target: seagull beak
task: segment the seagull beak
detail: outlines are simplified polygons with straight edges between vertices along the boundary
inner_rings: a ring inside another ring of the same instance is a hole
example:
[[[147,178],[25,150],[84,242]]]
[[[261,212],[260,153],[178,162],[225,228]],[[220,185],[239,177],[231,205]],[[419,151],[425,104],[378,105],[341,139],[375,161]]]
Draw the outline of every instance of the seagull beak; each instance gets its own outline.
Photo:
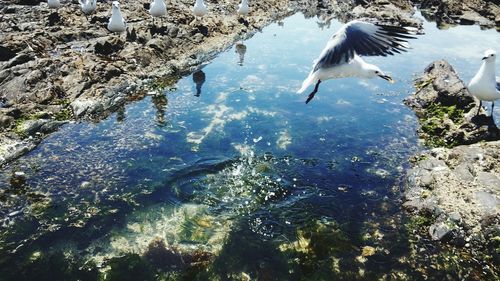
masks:
[[[391,83],[391,84],[395,82],[389,75],[381,75],[383,74],[379,75],[380,78],[381,76],[381,78],[386,80]]]
[[[483,57],[482,60],[485,60],[489,57]]]

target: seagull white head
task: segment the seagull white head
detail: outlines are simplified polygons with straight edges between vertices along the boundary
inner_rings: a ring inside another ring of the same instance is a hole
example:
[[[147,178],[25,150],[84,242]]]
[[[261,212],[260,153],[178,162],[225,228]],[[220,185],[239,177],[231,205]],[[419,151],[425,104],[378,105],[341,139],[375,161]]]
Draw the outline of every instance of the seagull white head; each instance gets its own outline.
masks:
[[[363,74],[365,78],[374,78],[379,77],[391,83],[394,83],[394,81],[390,76],[385,74],[378,66],[371,64],[365,63],[362,68],[363,68]]]
[[[113,1],[112,4],[113,9],[119,9],[120,7],[120,5],[118,1]]]
[[[494,61],[496,56],[496,52],[494,50],[490,49],[484,52],[484,58],[483,56],[482,60]]]

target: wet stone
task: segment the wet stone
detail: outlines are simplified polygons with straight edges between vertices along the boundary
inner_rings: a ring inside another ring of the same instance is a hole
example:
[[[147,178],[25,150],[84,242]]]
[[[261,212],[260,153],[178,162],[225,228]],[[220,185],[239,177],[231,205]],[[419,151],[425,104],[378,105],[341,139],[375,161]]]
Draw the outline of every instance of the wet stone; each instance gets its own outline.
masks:
[[[434,224],[429,227],[429,233],[432,239],[435,240],[443,240],[449,237],[446,237],[451,233],[452,229],[452,228],[445,223],[443,222],[439,222]]]

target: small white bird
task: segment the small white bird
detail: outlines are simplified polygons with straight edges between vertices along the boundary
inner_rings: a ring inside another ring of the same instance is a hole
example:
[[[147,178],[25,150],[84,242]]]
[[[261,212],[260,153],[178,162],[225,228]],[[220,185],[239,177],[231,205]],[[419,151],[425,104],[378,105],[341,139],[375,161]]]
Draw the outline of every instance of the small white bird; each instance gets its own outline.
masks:
[[[472,79],[468,85],[468,89],[471,94],[480,100],[480,104],[476,115],[479,114],[480,109],[482,105],[482,101],[492,101],[492,106],[491,115],[493,115],[494,101],[500,98],[500,83],[496,81],[495,72],[495,66],[496,52],[493,50],[486,50],[484,54],[482,65],[476,74]]]
[[[48,6],[49,8],[53,8],[56,9],[60,8],[61,4],[59,0],[47,0]]]
[[[250,10],[248,2],[248,0],[242,0],[242,1],[238,6],[237,13],[244,16],[248,15]]]
[[[154,23],[154,18],[156,17],[160,17],[165,16],[167,12],[167,8],[165,3],[164,0],[153,0],[153,1],[150,6],[149,12],[153,18],[153,25]]]
[[[120,5],[118,1],[113,1],[112,4],[112,14],[108,24],[107,27],[109,31],[118,33],[123,32],[126,30],[126,23],[121,13],[120,9]]]
[[[193,13],[195,16],[196,17],[201,17],[207,14],[208,10],[203,0],[196,0],[195,4],[193,7]]]
[[[320,83],[324,80],[349,77],[371,78],[380,77],[392,83],[394,82],[391,77],[385,74],[375,65],[366,63],[360,56],[385,56],[404,51],[409,48],[406,39],[416,39],[409,34],[416,34],[416,28],[390,26],[380,25],[356,20],[348,23],[341,27],[331,38],[317,60],[315,62],[312,70],[308,76],[303,82],[302,86],[297,93],[302,93],[311,85],[316,83],[315,87],[308,97],[306,103],[312,100],[318,89]]]
[[[85,15],[89,15],[96,10],[97,0],[79,0],[80,6],[82,10]]]

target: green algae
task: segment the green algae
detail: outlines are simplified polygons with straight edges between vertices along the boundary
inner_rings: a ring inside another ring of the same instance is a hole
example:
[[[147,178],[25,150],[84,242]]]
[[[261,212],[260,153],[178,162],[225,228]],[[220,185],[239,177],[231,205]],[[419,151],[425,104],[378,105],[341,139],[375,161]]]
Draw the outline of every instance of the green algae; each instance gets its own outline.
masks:
[[[444,138],[449,129],[449,125],[447,124],[447,120],[451,120],[455,124],[460,124],[464,117],[464,112],[462,109],[458,109],[456,105],[445,106],[439,103],[431,103],[426,109],[424,115],[419,117],[421,122],[421,130],[425,135],[425,144],[430,147],[448,147],[448,148],[456,146],[460,144],[459,142],[455,140],[450,141]]]

